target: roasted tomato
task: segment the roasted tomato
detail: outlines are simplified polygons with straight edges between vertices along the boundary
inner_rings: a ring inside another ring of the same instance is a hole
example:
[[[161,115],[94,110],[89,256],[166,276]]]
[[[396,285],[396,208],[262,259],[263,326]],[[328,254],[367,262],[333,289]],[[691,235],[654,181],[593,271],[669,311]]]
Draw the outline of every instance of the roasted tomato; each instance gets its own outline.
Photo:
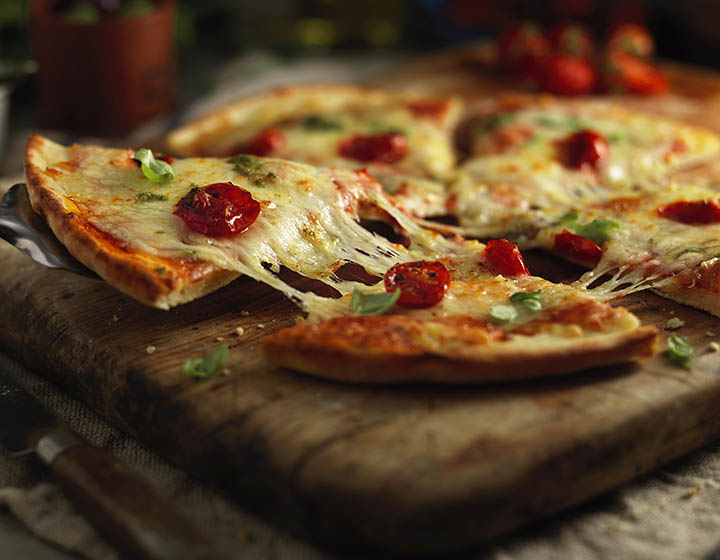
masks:
[[[598,263],[602,256],[602,250],[600,246],[588,239],[572,233],[565,229],[564,231],[554,236],[554,248],[558,251],[567,255],[572,259],[587,263],[594,265]]]
[[[593,91],[597,83],[597,72],[587,59],[575,56],[563,54],[556,54],[547,59],[544,65],[541,83],[542,89],[551,93],[570,96],[588,94]]]
[[[658,215],[664,218],[687,224],[708,224],[720,222],[720,203],[715,200],[699,200],[695,201],[679,201],[657,208]]]
[[[252,198],[249,192],[230,183],[216,183],[205,186],[193,188],[177,203],[174,214],[182,219],[189,229],[201,234],[211,237],[230,237],[246,231],[255,221],[260,212],[260,204]]]
[[[441,262],[421,261],[396,264],[385,273],[384,280],[385,287],[387,292],[393,292],[400,288],[401,294],[397,302],[399,306],[414,308],[426,308],[438,304],[444,297],[451,283],[451,274]]]
[[[509,241],[505,239],[489,240],[483,253],[490,268],[493,272],[506,276],[514,276],[529,275],[529,273],[522,256],[515,243]]]
[[[393,163],[397,162],[406,155],[408,150],[407,141],[404,135],[399,133],[389,132],[371,135],[356,134],[341,141],[338,147],[339,153],[344,157],[364,162]]]
[[[646,61],[638,57],[622,52],[612,52],[607,54],[602,68],[601,89],[611,93],[632,93],[649,95],[663,93],[668,89],[667,79],[662,72]]]
[[[600,134],[590,130],[581,130],[571,134],[559,142],[559,146],[563,163],[568,167],[579,169],[588,168],[596,169],[600,163],[609,156],[609,144],[606,138]]]
[[[286,141],[285,134],[275,127],[271,126],[262,130],[258,133],[245,144],[234,152],[249,154],[262,157],[267,156],[285,146]]]
[[[551,53],[548,42],[539,26],[530,22],[525,22],[507,28],[500,36],[497,43],[497,63],[500,68],[516,73],[533,81],[537,81],[543,60]]]
[[[589,59],[594,54],[594,42],[592,34],[588,28],[582,25],[570,23],[564,23],[553,26],[547,33],[547,39],[554,51],[575,56],[582,58]]]
[[[650,58],[654,54],[655,46],[652,36],[646,28],[640,25],[632,23],[622,23],[614,27],[609,33],[606,42],[605,47],[608,52],[623,52],[635,56],[643,58]]]

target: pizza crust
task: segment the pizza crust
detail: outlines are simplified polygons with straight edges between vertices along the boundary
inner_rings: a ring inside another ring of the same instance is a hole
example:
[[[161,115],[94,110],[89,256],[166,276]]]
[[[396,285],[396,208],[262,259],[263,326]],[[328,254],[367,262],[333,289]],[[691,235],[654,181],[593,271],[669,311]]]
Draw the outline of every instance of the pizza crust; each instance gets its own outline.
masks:
[[[240,275],[235,272],[221,270],[207,262],[165,258],[156,256],[134,249],[91,224],[82,210],[68,198],[58,193],[52,186],[52,179],[46,170],[54,163],[71,159],[70,150],[34,134],[27,144],[25,163],[28,192],[33,209],[44,218],[58,239],[74,257],[95,272],[115,288],[149,306],[165,309],[199,298],[227,284]]]
[[[275,365],[338,381],[360,383],[399,383],[425,381],[453,384],[516,380],[564,374],[601,366],[628,362],[653,355],[657,350],[657,330],[650,326],[615,332],[591,333],[578,338],[543,335],[536,337],[518,337],[508,340],[495,340],[481,328],[475,336],[469,335],[473,327],[444,324],[440,330],[431,327],[419,335],[411,318],[399,315],[372,317],[344,317],[317,324],[300,324],[273,334],[262,341],[262,350],[267,360]],[[425,321],[425,325],[438,326],[431,321]]]

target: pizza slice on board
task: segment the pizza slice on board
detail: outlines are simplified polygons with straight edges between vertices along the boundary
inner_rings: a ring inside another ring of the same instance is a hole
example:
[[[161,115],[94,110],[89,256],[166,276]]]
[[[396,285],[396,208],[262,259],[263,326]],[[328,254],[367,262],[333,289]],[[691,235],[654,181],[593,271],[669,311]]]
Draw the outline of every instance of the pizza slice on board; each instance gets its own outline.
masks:
[[[380,181],[386,191],[396,195],[397,202],[413,213],[442,212],[444,205],[444,188],[442,182],[448,178],[456,165],[453,132],[460,116],[462,106],[458,99],[396,92],[350,85],[318,85],[314,86],[295,86],[247,97],[179,128],[168,135],[167,144],[170,151],[183,156],[226,156],[240,153],[276,157],[316,165],[355,169],[365,167]]]
[[[586,101],[564,102],[541,99],[506,105],[499,101],[466,128],[465,141],[470,156],[459,168],[449,187],[447,206],[448,213],[456,217],[462,232],[479,237],[503,235],[522,235],[550,224],[574,208],[589,206],[610,199],[663,190],[673,173],[710,161],[720,151],[720,137],[709,131],[670,120],[636,113],[607,103]]]

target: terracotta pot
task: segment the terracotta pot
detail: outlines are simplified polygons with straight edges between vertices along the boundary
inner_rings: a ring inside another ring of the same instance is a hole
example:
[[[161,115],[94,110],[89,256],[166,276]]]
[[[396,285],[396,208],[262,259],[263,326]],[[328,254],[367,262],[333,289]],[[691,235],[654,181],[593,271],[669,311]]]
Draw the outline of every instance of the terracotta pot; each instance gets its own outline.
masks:
[[[169,112],[173,104],[175,85],[175,65],[172,40],[172,34],[175,4],[170,0],[160,0],[153,11],[141,16],[124,18],[108,18],[92,24],[68,22],[51,10],[52,0],[37,0],[31,7],[31,41],[38,68],[39,108],[39,124],[43,127],[103,136],[123,135],[154,116]]]

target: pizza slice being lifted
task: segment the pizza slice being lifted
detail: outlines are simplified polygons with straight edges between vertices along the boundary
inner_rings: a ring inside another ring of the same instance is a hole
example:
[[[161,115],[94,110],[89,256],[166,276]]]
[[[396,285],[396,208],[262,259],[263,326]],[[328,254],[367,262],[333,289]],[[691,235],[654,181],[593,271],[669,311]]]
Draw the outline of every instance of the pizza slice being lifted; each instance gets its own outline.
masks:
[[[529,276],[515,245],[502,239],[487,244],[443,237],[416,225],[390,201],[369,172],[322,168],[276,159],[252,157],[176,159],[162,166],[151,154],[76,145],[66,148],[36,135],[28,144],[26,167],[31,202],[72,254],[117,288],[148,305],[163,308],[196,299],[243,273],[285,293],[309,315],[307,321],[284,336],[280,332],[265,343],[271,360],[315,374],[355,381],[389,382],[426,379],[451,383],[544,375],[633,360],[654,353],[657,336],[655,328],[640,326],[638,320],[623,308],[614,308],[578,290]],[[335,360],[345,355],[355,366],[329,371],[297,358],[333,331],[327,347]],[[302,291],[282,278],[282,268],[319,281],[334,289],[334,298]],[[362,217],[380,218],[392,227],[395,242],[363,227]],[[367,278],[362,282],[344,277],[342,270],[347,263],[361,266]],[[376,346],[378,332],[388,333],[388,344]],[[403,372],[391,375],[395,364],[403,363]],[[354,333],[362,335],[351,348],[348,344]],[[357,315],[385,311],[383,315],[367,317]]]

